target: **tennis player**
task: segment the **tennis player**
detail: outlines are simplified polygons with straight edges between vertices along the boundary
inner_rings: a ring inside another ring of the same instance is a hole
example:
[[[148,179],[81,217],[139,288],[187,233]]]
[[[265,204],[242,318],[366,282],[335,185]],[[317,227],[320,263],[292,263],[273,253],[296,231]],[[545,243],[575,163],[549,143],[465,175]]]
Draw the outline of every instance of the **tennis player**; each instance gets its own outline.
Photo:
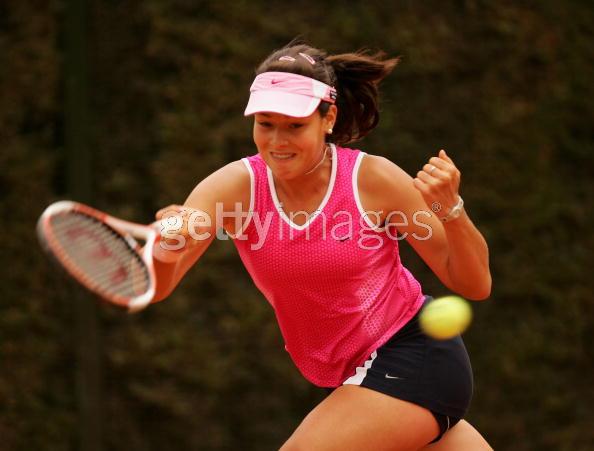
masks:
[[[165,298],[216,237],[217,228],[222,226],[234,241],[243,262],[254,281],[274,309],[289,354],[304,377],[331,393],[306,416],[281,450],[472,450],[492,449],[482,437],[464,418],[472,396],[472,372],[467,352],[460,337],[445,341],[431,340],[419,330],[418,313],[428,299],[415,277],[400,263],[398,241],[405,238],[446,287],[468,299],[479,300],[489,297],[491,286],[487,244],[465,211],[459,192],[460,172],[444,150],[431,158],[413,178],[389,160],[342,146],[366,136],[378,124],[378,85],[393,69],[399,60],[367,52],[333,55],[305,45],[290,45],[271,54],[257,69],[245,115],[254,118],[253,137],[258,154],[228,164],[199,183],[182,206],[172,205],[156,213],[158,220],[175,211],[184,221],[155,251],[158,290],[157,301]]]

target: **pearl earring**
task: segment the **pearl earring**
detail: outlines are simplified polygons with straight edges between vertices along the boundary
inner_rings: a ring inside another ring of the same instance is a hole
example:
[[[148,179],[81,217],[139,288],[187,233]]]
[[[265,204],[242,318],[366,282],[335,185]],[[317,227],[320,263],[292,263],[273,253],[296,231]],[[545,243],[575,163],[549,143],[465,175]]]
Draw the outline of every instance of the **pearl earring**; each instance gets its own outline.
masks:
[[[331,128],[328,129],[328,134],[332,134],[333,133],[333,129]]]

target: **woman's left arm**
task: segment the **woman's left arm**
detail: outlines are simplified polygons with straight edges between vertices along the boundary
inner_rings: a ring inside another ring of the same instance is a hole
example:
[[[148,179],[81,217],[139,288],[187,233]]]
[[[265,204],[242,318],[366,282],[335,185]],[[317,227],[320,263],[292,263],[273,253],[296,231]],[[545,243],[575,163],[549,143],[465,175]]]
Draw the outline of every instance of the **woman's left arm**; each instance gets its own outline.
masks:
[[[461,207],[461,199],[459,192],[461,173],[450,158],[442,148],[437,156],[431,157],[429,161],[417,175],[413,182],[414,186],[421,194],[426,206],[432,210],[441,222],[447,240],[447,272],[452,285],[458,293],[470,299],[479,300],[487,298],[491,291],[491,279],[489,265],[488,247],[484,238],[475,226],[463,207],[456,211],[452,211],[455,206]]]
[[[387,226],[397,228],[399,234],[404,237],[438,277],[448,288],[466,298],[473,300],[481,300],[487,298],[491,291],[491,280],[487,243],[464,209],[452,212],[453,207],[460,203],[459,190],[461,173],[443,149],[437,156],[431,158],[414,179],[400,168],[384,158],[371,156],[364,158],[366,176],[360,173],[360,188],[366,186],[367,197],[369,201],[378,211],[382,210]]]

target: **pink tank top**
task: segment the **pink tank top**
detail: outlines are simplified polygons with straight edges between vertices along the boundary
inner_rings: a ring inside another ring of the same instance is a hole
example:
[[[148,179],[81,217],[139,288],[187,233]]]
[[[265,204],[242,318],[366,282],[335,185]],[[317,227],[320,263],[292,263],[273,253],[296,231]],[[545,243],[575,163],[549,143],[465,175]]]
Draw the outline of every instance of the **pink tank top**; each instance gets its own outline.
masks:
[[[236,235],[234,241],[243,262],[256,285],[273,307],[289,354],[303,375],[314,384],[324,387],[335,387],[354,374],[356,367],[362,364],[375,349],[383,344],[412,318],[422,305],[423,294],[419,283],[400,262],[397,239],[374,225],[372,219],[364,215],[357,189],[357,173],[364,152],[332,146],[332,174],[326,194],[321,204],[304,225],[297,225],[283,211],[277,197],[272,174],[259,154],[243,159],[251,175],[251,198],[250,213],[242,231]]]

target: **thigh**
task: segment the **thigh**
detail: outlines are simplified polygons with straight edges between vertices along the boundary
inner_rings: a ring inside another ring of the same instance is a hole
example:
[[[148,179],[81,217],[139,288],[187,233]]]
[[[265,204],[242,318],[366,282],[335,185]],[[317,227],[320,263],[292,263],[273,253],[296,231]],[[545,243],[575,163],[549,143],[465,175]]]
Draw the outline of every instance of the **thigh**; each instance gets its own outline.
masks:
[[[346,385],[338,388],[315,408],[308,415],[281,449],[282,451],[305,450],[325,451],[336,450],[343,451],[369,449],[376,451],[394,451],[417,450],[429,443],[438,435],[439,429],[433,414],[428,410],[419,406],[367,388],[351,385]]]
[[[465,420],[461,420],[458,424],[444,434],[444,436],[437,442],[422,449],[424,451],[458,451],[462,450],[485,451],[492,451],[491,447],[476,429]]]

